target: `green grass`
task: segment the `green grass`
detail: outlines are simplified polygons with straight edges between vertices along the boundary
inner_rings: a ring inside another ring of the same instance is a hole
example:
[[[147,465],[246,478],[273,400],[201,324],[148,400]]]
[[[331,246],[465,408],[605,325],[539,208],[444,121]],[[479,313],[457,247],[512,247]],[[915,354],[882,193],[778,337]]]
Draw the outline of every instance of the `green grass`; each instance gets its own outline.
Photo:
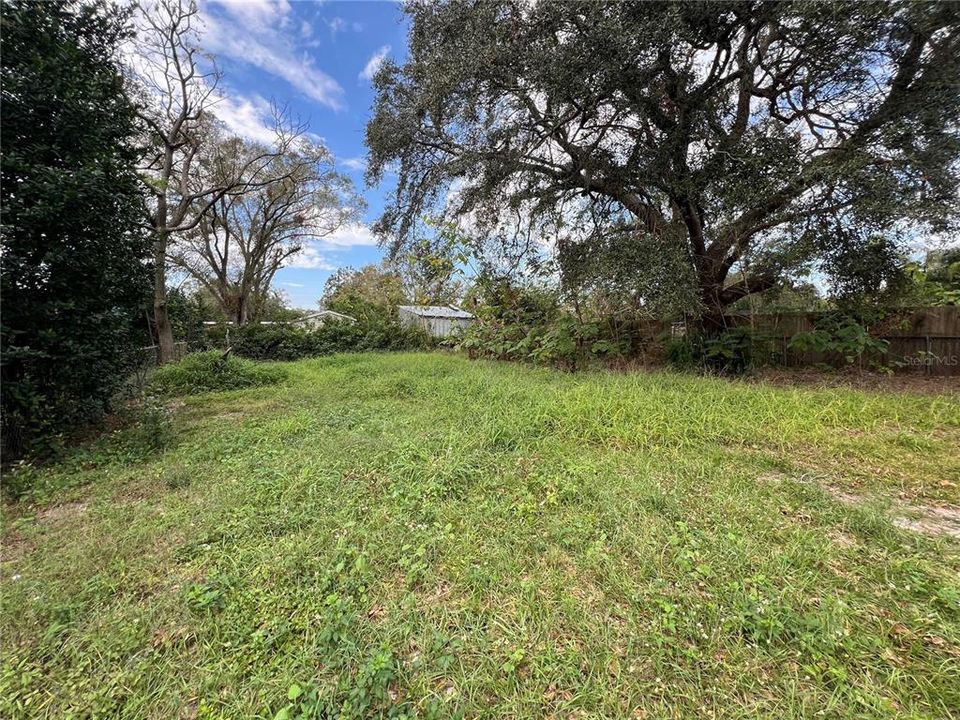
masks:
[[[288,365],[281,385],[188,397],[174,409],[166,445],[152,450],[124,430],[82,448],[56,466],[25,471],[35,494],[5,508],[2,589],[0,717],[250,718],[304,717],[567,718],[960,718],[960,547],[955,543],[894,528],[886,511],[893,501],[957,503],[960,480],[960,404],[956,396],[883,395],[841,390],[786,389],[667,374],[570,374],[436,354],[338,356]],[[840,502],[838,490],[867,497],[861,505]]]

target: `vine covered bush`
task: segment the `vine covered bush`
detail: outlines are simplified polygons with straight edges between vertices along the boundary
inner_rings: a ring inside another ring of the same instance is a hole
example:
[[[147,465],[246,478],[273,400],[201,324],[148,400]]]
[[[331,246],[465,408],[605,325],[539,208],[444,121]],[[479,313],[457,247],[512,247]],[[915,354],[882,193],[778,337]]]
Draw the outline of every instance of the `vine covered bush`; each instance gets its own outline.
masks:
[[[455,342],[455,347],[475,357],[536,363],[573,370],[595,363],[630,357],[640,357],[649,351],[650,331],[636,318],[602,314],[580,307],[574,313],[564,305],[556,292],[541,288],[522,288],[495,284],[486,288],[485,302],[477,311],[478,321],[469,327]]]

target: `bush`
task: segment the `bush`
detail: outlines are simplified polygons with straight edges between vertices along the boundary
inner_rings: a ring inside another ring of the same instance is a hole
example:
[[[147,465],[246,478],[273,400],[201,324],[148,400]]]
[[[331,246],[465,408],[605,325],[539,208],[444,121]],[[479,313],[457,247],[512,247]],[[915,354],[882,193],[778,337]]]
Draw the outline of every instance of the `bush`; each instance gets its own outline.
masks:
[[[855,319],[845,315],[839,314],[826,316],[817,321],[812,331],[802,332],[795,334],[789,344],[789,348],[805,352],[813,352],[822,353],[840,365],[863,365],[865,361],[871,366],[877,365],[890,344],[886,341],[872,337],[866,327]]]
[[[288,361],[343,352],[392,351],[423,349],[430,345],[430,339],[421,328],[407,328],[394,321],[386,319],[373,319],[360,322],[329,322],[316,329],[306,329],[283,325],[253,325],[230,330],[229,342],[224,328],[215,328],[210,331],[211,344],[230,345],[236,354],[250,359]]]
[[[701,352],[700,344],[695,337],[681,337],[668,339],[665,346],[665,356],[668,362],[674,369],[686,371],[697,369],[700,364]]]
[[[492,316],[472,325],[465,331],[456,344],[457,349],[465,351],[472,357],[487,357],[496,359],[529,362],[573,370],[598,360],[608,360],[627,355],[631,338],[614,335],[608,323],[592,321],[580,321],[571,314],[558,313],[549,320],[527,325]]]
[[[278,383],[285,377],[285,373],[279,368],[267,366],[216,351],[210,351],[190,354],[179,362],[165,365],[156,370],[150,381],[151,388],[157,393],[165,395],[176,395],[239,389]]]
[[[698,334],[668,341],[665,350],[667,360],[676,369],[689,371],[694,370],[729,375],[738,375],[746,372],[750,369],[767,363],[772,353],[772,343],[770,338],[747,327],[728,329],[717,335]]]
[[[135,325],[150,278],[144,258],[149,252],[150,238],[140,230],[144,200],[136,170],[140,152],[133,141],[137,131],[134,105],[124,92],[124,81],[116,59],[128,36],[125,11],[109,4],[4,2],[0,7],[3,29],[2,77],[3,83],[2,163],[0,185],[3,225],[0,235],[0,287],[2,364],[0,388],[2,451],[6,462],[21,454],[46,454],[57,450],[62,436],[101,417],[135,366],[135,349],[140,339]]]

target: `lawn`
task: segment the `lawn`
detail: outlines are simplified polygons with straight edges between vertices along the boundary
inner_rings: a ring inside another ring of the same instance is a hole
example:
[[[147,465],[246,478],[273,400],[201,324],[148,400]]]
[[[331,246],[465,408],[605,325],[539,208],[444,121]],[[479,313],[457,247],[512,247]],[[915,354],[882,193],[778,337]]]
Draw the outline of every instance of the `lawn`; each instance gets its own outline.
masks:
[[[249,718],[343,717],[504,718],[960,718],[960,543],[945,535],[917,533],[895,524],[932,506],[960,504],[960,400],[957,395],[922,396],[776,387],[663,373],[573,374],[440,354],[342,355],[286,365],[288,377],[281,385],[174,399],[165,444],[152,449],[137,429],[122,430],[80,447],[55,466],[30,470],[5,482],[34,483],[34,493],[4,508],[1,717]]]

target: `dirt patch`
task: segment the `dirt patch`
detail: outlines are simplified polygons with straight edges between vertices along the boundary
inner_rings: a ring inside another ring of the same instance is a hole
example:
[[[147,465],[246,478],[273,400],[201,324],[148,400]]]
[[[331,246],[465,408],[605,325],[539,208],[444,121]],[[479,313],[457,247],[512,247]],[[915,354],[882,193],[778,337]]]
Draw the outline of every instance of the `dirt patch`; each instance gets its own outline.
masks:
[[[907,513],[903,516],[893,517],[893,524],[899,528],[934,536],[949,536],[960,540],[960,508],[937,506],[910,506],[899,508]]]
[[[65,502],[36,510],[33,521],[29,517],[32,513],[28,511],[24,513],[27,521],[39,524],[56,525],[65,522],[69,522],[86,514],[88,507],[87,502]],[[7,563],[20,559],[34,548],[33,540],[23,536],[19,531],[8,526],[8,531],[0,540],[0,562]],[[6,518],[4,522],[9,523],[11,518]]]
[[[247,417],[247,413],[243,411],[227,411],[225,412],[214,415],[213,418],[219,420],[225,420],[242,421]]]
[[[73,519],[83,515],[88,511],[88,505],[84,502],[69,502],[55,505],[44,508],[38,511],[37,516],[37,522],[57,523]]]
[[[857,546],[858,542],[854,536],[850,534],[840,530],[833,529],[833,530],[828,531],[828,535],[833,542],[838,546],[845,549],[849,549]]]
[[[865,497],[848,492],[834,486],[824,486],[824,488],[833,498],[846,505],[858,505],[868,500]]]
[[[28,553],[33,546],[29,541],[18,534],[11,533],[0,540],[0,564],[4,564],[18,560]]]
[[[901,504],[894,504],[890,511],[894,514],[891,522],[899,528],[932,536],[942,537],[947,536],[960,540],[960,508],[953,506],[939,506],[916,504]],[[867,498],[852,494],[829,486],[825,488],[835,499],[846,505],[857,505],[863,503]]]
[[[898,528],[938,537],[950,537],[960,540],[960,507],[945,505],[908,504],[900,502],[891,506],[892,522]],[[850,506],[857,506],[869,501],[868,497],[851,493],[832,485],[819,483],[806,476],[791,478],[787,475],[777,472],[761,474],[756,480],[766,483],[778,483],[791,479],[803,484],[816,483],[838,502]],[[857,543],[852,537],[835,530],[830,537],[841,547],[852,547]]]

